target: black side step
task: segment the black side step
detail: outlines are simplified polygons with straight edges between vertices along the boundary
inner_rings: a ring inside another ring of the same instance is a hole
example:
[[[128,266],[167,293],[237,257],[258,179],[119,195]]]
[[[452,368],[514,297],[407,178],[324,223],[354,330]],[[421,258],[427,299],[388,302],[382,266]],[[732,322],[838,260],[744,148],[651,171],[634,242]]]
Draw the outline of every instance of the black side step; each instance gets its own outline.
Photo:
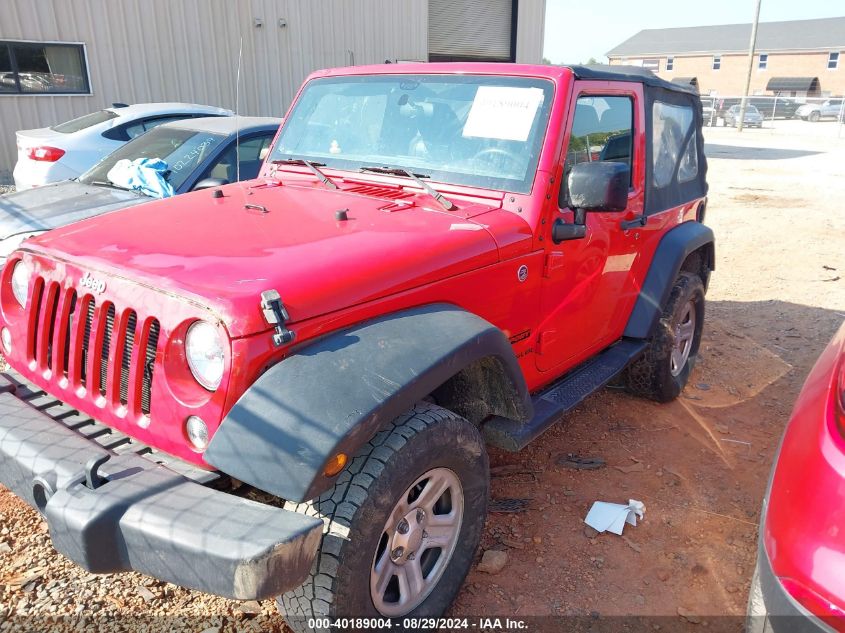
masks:
[[[501,449],[514,452],[519,451],[545,431],[590,395],[605,386],[645,350],[647,342],[639,339],[623,339],[577,367],[555,383],[533,396],[534,417],[525,423],[501,417],[495,417],[486,422],[482,429],[486,443]]]

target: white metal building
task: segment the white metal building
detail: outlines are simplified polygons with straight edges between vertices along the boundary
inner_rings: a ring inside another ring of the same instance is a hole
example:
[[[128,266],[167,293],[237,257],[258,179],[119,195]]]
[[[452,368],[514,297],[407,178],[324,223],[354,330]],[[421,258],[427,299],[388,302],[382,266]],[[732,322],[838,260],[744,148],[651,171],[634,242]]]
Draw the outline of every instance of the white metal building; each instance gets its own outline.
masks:
[[[240,42],[243,46],[240,113],[250,115],[283,115],[302,80],[314,69],[399,60],[478,60],[539,63],[542,57],[545,0],[2,0],[0,23],[0,182],[9,181],[16,156],[14,131],[52,125],[118,102],[185,101],[235,108],[235,80]]]

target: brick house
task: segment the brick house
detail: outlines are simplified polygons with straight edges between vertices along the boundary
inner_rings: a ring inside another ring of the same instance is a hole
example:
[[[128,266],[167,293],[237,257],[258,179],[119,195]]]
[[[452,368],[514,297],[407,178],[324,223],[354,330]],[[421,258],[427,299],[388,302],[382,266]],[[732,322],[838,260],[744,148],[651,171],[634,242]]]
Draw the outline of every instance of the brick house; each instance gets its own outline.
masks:
[[[642,30],[607,53],[610,64],[644,66],[669,81],[696,83],[702,95],[739,95],[744,91],[751,28],[750,24],[741,24]],[[756,50],[753,65],[750,94],[801,97],[845,96],[845,17],[759,23]]]

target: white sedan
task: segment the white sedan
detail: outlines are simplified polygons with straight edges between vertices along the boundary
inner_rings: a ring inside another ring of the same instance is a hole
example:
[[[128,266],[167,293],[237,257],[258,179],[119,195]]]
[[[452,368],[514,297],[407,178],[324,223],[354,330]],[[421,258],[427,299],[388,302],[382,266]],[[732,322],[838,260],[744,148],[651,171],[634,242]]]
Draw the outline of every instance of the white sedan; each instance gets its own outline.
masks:
[[[17,191],[78,177],[106,156],[128,141],[163,123],[187,118],[217,116],[232,116],[234,112],[218,107],[180,103],[150,103],[130,105],[116,104],[112,107],[97,111],[52,127],[17,131],[18,160],[14,170],[14,178]]]

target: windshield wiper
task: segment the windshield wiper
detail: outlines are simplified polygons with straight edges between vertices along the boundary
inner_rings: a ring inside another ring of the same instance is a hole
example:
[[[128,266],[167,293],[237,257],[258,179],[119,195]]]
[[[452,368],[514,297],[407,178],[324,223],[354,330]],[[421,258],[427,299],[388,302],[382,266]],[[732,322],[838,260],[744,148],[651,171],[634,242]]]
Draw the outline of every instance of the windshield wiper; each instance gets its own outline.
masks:
[[[123,187],[121,187],[109,181],[94,180],[87,183],[93,186],[106,187],[123,191],[127,191],[131,192],[148,197],[152,197],[147,194],[139,190],[135,189],[130,189]]]
[[[333,181],[320,170],[319,167],[325,167],[324,163],[313,162],[308,160],[296,158],[291,158],[287,159],[276,159],[271,161],[272,164],[295,165],[299,165],[307,167],[318,179],[324,185],[332,189],[338,189],[337,184]]]
[[[430,178],[425,174],[417,174],[403,168],[392,167],[364,166],[358,171],[386,174],[406,177],[411,179],[427,193],[432,197],[444,208],[449,211],[457,209],[456,205],[449,200],[433,187],[421,179],[424,178]]]

